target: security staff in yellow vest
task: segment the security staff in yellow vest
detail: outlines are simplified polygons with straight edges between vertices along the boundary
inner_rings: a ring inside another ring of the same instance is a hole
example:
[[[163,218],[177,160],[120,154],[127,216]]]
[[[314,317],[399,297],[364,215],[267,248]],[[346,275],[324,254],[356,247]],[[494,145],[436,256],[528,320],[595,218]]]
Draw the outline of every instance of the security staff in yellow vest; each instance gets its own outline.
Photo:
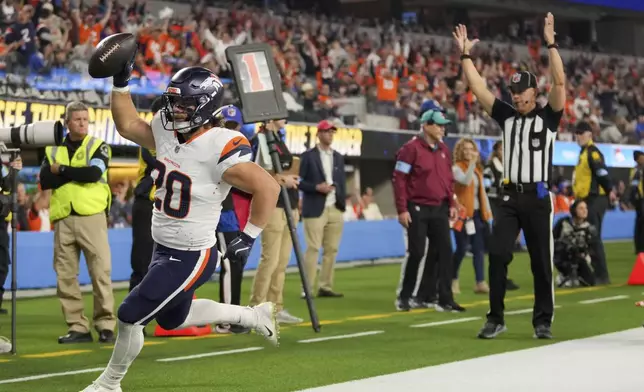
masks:
[[[131,264],[132,272],[129,285],[129,291],[131,291],[142,281],[148,270],[148,267],[151,261],[154,242],[151,235],[151,223],[154,197],[156,189],[154,183],[154,179],[151,175],[153,169],[156,161],[156,151],[139,147],[139,168],[137,184],[134,190],[135,197],[132,208],[132,235]],[[163,106],[163,101],[160,96],[152,103],[151,111],[156,114]]]
[[[67,105],[64,119],[69,132],[61,146],[46,147],[46,156],[39,171],[42,190],[53,189],[50,201],[50,218],[54,225],[54,266],[57,276],[57,292],[68,328],[68,333],[58,338],[60,344],[91,342],[90,324],[84,313],[84,307],[78,279],[80,250],[84,253],[92,283],[94,296],[93,323],[99,335],[99,342],[115,342],[114,331],[116,322],[111,277],[111,253],[108,241],[107,216],[111,202],[111,192],[107,180],[107,175],[111,153],[110,147],[101,140],[88,135],[88,109],[82,102],[73,102]]]
[[[609,204],[609,197],[614,200],[615,196],[611,179],[604,161],[604,157],[592,140],[592,129],[589,123],[579,122],[575,128],[577,141],[581,148],[578,162],[573,174],[573,192],[576,200],[584,200],[588,208],[588,221],[596,227],[599,233],[601,233],[603,218]],[[597,284],[606,284],[610,283],[609,275],[606,263],[603,241],[596,242],[593,253],[592,264]]]
[[[10,262],[8,226],[11,220],[10,205],[11,198],[9,196],[12,190],[13,182],[14,178],[22,168],[22,161],[19,156],[9,164],[9,170],[4,166],[0,160],[1,171],[0,188],[3,195],[0,200],[0,315],[7,314],[7,310],[2,308],[4,290],[4,286],[8,273],[8,269]]]
[[[634,207],[636,214],[636,218],[634,228],[634,237],[635,253],[638,254],[644,252],[644,152],[640,151],[634,151],[634,158],[636,165],[633,176],[631,178],[630,201]]]

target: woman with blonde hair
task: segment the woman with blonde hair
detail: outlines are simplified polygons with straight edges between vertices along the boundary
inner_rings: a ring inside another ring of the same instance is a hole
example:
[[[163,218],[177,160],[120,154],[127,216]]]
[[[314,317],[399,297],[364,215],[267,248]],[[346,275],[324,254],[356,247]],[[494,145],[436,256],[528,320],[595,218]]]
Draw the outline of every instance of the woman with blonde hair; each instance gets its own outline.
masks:
[[[488,197],[484,185],[482,170],[479,158],[479,152],[476,144],[472,139],[464,138],[456,143],[454,150],[454,161],[453,170],[455,181],[454,191],[464,209],[462,224],[454,225],[454,233],[456,241],[456,250],[453,255],[453,265],[454,271],[452,289],[454,293],[460,292],[458,274],[461,263],[467,251],[468,244],[471,244],[476,282],[474,289],[475,293],[489,293],[489,288],[485,280],[484,262],[485,252],[484,238],[487,222],[493,218]]]

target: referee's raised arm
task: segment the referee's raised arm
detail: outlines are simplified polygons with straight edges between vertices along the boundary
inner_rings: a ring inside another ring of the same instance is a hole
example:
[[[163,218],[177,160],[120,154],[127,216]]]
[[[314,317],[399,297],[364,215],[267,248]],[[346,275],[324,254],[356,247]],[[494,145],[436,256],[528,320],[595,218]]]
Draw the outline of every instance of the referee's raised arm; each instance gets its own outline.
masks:
[[[549,105],[555,113],[564,110],[566,98],[565,85],[565,75],[563,62],[558,51],[558,46],[555,42],[554,21],[554,17],[552,13],[548,13],[544,21],[544,36],[548,48],[549,58],[549,67],[551,71],[552,81],[552,85],[548,99]]]

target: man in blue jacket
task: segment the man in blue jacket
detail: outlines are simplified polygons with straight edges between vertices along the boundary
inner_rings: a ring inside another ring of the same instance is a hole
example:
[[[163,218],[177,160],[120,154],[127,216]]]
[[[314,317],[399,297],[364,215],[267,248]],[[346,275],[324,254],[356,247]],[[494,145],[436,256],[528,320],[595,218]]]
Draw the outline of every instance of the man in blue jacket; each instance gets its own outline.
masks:
[[[343,214],[346,208],[346,180],[344,158],[341,154],[331,148],[332,143],[336,128],[331,122],[324,120],[317,125],[317,135],[319,142],[317,146],[307,151],[301,156],[299,189],[303,191],[303,201],[302,214],[307,247],[304,257],[304,266],[311,289],[315,287],[319,254],[320,248],[323,247],[323,257],[317,293],[318,297],[342,297],[343,295],[333,290],[333,281],[334,267],[343,230]]]

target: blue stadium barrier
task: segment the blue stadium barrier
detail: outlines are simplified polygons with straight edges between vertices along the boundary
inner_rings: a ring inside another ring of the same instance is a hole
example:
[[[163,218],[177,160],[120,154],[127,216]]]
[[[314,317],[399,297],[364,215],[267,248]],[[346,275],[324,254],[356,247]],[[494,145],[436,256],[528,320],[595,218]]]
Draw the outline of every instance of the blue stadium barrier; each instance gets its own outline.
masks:
[[[358,260],[371,260],[383,258],[405,257],[406,249],[404,234],[401,227],[396,220],[384,220],[382,221],[353,221],[345,223],[337,260],[339,262],[346,262]],[[20,232],[18,236],[18,289],[50,288],[56,286],[56,277],[53,267],[53,233],[27,232]],[[130,261],[131,237],[131,229],[109,229],[109,238],[112,254],[112,281],[128,281],[131,272]],[[624,240],[632,238],[635,216],[634,212],[617,212],[609,211],[604,220],[602,239],[607,240]],[[251,270],[257,269],[261,248],[258,240],[251,252],[246,269]],[[90,284],[84,257],[81,256],[79,280],[81,284]],[[297,227],[303,253],[306,247],[302,224]],[[290,267],[296,264],[294,254],[291,255]],[[560,214],[555,216],[556,221],[567,214]],[[10,288],[10,283],[8,278],[4,288]]]
[[[345,223],[337,260],[341,262],[401,257],[405,255],[406,248],[403,234],[399,225],[395,220],[385,220],[383,221],[357,221]],[[18,289],[32,289],[56,287],[56,275],[53,269],[53,232],[20,232],[17,237],[18,247]],[[131,238],[131,229],[110,229],[108,234],[112,255],[112,281],[129,281],[131,271],[130,262]],[[251,252],[246,268],[248,270],[256,269],[259,261],[261,249],[260,239],[258,239]],[[84,256],[81,256],[79,280],[81,284],[89,284],[90,280],[87,270]],[[304,252],[306,245],[302,223],[298,227],[299,240]],[[293,252],[289,265],[296,265],[295,257]],[[5,288],[10,288],[10,279],[6,280]]]

